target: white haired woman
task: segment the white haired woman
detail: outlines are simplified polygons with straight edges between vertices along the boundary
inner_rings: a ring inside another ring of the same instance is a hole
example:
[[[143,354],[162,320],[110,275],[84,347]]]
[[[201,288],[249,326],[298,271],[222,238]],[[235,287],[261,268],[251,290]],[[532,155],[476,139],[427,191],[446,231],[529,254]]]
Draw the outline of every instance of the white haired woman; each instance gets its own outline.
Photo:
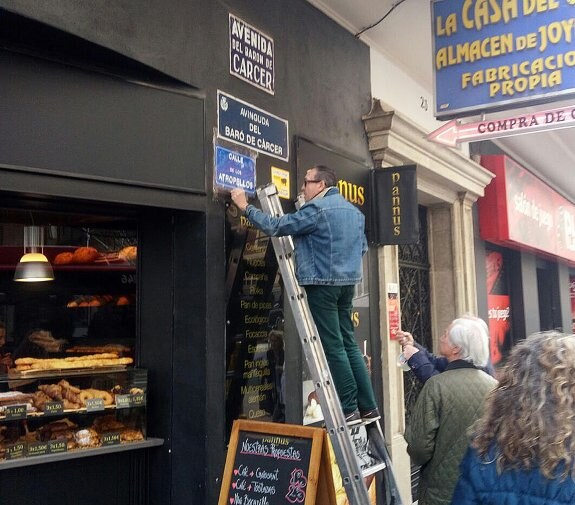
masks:
[[[487,364],[489,356],[488,336],[479,322],[466,316],[453,320],[439,339],[439,353],[448,360],[448,365],[443,373],[431,377],[425,384],[415,404],[405,435],[408,446],[407,450],[415,464],[422,465],[418,494],[419,505],[449,505],[459,474],[459,464],[465,452],[469,442],[467,430],[481,415],[483,402],[488,393],[496,386],[497,381],[481,369]]]

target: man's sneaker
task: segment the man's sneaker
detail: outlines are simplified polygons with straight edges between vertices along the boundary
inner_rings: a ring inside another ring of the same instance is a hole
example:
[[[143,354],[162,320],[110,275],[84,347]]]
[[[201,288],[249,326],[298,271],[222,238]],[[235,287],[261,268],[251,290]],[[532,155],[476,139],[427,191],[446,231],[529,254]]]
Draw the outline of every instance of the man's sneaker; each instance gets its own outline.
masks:
[[[370,411],[361,412],[360,417],[362,422],[369,423],[379,420],[381,417],[378,408],[374,408],[376,409],[368,410]]]
[[[356,409],[356,410],[348,414],[345,414],[345,420],[347,425],[350,426],[361,423],[362,419],[359,410]]]

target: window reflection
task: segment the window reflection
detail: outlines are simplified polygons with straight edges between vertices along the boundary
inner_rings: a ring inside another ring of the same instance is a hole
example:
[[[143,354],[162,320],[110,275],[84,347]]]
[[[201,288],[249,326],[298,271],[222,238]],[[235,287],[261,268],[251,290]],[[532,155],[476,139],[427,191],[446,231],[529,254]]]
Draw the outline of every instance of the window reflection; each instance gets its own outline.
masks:
[[[62,357],[110,351],[123,355],[133,355],[135,336],[137,237],[136,221],[126,217],[2,208],[0,212],[0,322],[5,334],[4,343],[0,340],[0,367],[6,363],[0,373],[7,373],[15,359],[29,357]],[[24,228],[31,225],[42,227],[43,235],[42,251],[54,269],[54,280],[46,282],[17,282],[13,280],[15,268],[23,253],[24,243]],[[1,358],[10,355],[10,362]]]

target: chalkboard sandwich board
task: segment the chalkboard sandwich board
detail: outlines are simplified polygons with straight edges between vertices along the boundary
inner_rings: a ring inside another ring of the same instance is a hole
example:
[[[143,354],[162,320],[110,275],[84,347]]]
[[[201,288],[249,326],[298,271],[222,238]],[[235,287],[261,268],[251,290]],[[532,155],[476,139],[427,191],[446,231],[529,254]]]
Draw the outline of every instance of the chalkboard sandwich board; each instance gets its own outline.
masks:
[[[294,425],[241,420],[236,420],[233,426],[229,444],[218,505],[278,505],[291,504],[312,505],[316,503],[323,505],[335,505],[336,499],[331,470],[326,432],[322,429]]]

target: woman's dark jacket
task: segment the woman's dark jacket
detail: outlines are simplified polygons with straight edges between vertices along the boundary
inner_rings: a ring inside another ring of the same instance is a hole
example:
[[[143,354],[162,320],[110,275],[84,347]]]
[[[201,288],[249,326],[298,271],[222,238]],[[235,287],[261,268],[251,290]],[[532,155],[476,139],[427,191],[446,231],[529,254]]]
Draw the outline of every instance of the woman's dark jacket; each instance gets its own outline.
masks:
[[[537,467],[529,471],[514,469],[505,470],[501,474],[497,473],[494,450],[483,461],[475,450],[469,448],[460,466],[460,476],[452,498],[452,505],[560,505],[575,504],[575,481],[569,476],[563,482],[558,479],[549,480],[542,475]]]

